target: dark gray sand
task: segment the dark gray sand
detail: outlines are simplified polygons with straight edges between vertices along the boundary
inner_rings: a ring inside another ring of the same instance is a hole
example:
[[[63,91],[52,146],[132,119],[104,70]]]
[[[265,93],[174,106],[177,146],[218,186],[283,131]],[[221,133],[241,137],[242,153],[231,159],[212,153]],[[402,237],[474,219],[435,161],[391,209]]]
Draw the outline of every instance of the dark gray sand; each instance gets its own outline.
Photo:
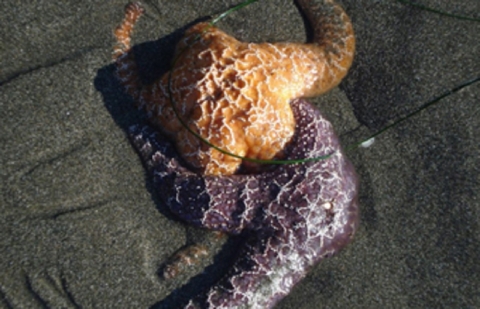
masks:
[[[125,1],[45,1],[23,2],[5,0],[0,3],[0,124],[1,131],[0,274],[0,308],[146,308],[155,305],[160,308],[174,308],[219,277],[231,261],[236,239],[216,256],[212,255],[202,264],[188,270],[176,279],[164,281],[158,272],[169,256],[187,243],[200,239],[209,240],[212,235],[186,226],[169,215],[155,196],[141,163],[126,137],[125,128],[143,119],[143,114],[135,110],[112,76],[111,55],[112,31],[122,18]],[[378,138],[372,147],[351,152],[350,156],[361,178],[361,226],[353,242],[338,255],[316,266],[277,308],[480,308],[480,157],[480,83],[475,83]],[[393,1],[343,0],[344,4],[353,21],[357,33],[358,51],[351,72],[339,88],[328,95],[314,100],[333,122],[347,144],[373,132],[447,90],[480,74],[480,23],[460,20],[422,11]],[[148,1],[147,16],[141,20],[134,35],[136,44],[163,38],[160,42],[139,45],[144,59],[157,53],[153,68],[165,68],[175,37],[172,33],[198,18],[224,9],[240,1]],[[304,24],[292,1],[263,1],[231,15],[219,26],[240,39],[258,41],[305,41]],[[476,0],[456,1],[430,0],[420,2],[433,7],[480,18],[480,2]]]

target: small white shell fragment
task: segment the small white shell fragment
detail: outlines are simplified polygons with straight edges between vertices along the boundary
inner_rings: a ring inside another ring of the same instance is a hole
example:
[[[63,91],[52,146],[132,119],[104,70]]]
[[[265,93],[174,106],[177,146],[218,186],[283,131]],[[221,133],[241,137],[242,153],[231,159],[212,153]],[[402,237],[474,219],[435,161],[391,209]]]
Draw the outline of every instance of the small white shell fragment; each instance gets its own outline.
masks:
[[[365,141],[360,144],[361,147],[366,148],[370,147],[375,141],[375,138],[371,138]]]

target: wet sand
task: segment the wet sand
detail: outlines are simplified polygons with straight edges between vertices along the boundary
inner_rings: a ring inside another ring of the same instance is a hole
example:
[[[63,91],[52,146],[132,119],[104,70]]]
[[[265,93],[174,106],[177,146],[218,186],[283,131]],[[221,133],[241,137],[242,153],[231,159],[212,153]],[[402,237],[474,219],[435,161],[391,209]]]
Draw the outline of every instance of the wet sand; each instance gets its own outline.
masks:
[[[19,5],[15,1],[7,0],[0,4],[1,27],[0,70],[1,185],[0,216],[0,308],[122,308],[175,307],[220,276],[231,260],[235,239],[222,250],[219,245],[214,246],[220,253],[172,280],[161,279],[159,270],[171,254],[188,243],[196,240],[211,241],[210,233],[188,228],[165,210],[153,192],[152,185],[125,132],[129,125],[144,121],[144,113],[135,109],[114,78],[111,62],[112,31],[122,18],[125,1],[41,2]],[[443,99],[435,106],[380,136],[371,147],[349,153],[361,179],[361,226],[353,242],[338,255],[316,266],[277,308],[474,308],[480,306],[480,245],[480,107],[480,83],[476,83]],[[480,23],[460,20],[423,11],[392,1],[344,0],[343,4],[353,21],[357,37],[357,54],[351,71],[340,87],[327,95],[313,100],[332,121],[345,142],[349,144],[412,111],[438,95],[480,74]],[[134,39],[148,73],[164,70],[180,29],[196,19],[226,9],[225,1],[156,1],[147,6],[147,15],[139,23]],[[258,41],[305,41],[304,22],[291,0],[258,2],[228,17],[218,26],[240,39]],[[436,8],[479,17],[480,3],[476,0],[453,4],[445,0],[433,0],[424,3]],[[202,269],[213,261],[204,274]]]

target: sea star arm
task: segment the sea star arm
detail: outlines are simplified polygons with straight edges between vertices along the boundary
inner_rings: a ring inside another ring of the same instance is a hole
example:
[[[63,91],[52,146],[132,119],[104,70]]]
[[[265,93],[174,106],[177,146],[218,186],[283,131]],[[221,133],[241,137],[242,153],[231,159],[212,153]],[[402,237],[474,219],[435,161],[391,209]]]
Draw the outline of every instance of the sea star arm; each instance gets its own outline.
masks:
[[[237,234],[247,226],[255,215],[257,210],[265,199],[264,193],[261,192],[258,179],[253,175],[207,176],[192,172],[183,162],[177,153],[172,143],[163,136],[149,127],[134,126],[129,130],[134,145],[142,157],[147,167],[153,174],[156,190],[172,212],[180,218],[190,224],[209,229],[233,234]]]
[[[128,94],[132,96],[134,99],[138,99],[140,91],[143,86],[138,72],[138,68],[132,51],[131,50],[131,36],[135,24],[144,12],[144,8],[137,2],[133,3],[130,3],[125,6],[125,14],[124,19],[120,25],[115,30],[114,34],[116,38],[116,42],[113,53],[113,58],[117,67],[116,73],[118,78]]]
[[[332,0],[296,0],[301,9],[307,18],[313,31],[313,40],[312,45],[316,46],[315,51],[318,57],[318,71],[323,73],[318,75],[313,87],[304,95],[309,97],[319,95],[337,86],[347,73],[353,61],[355,50],[355,38],[352,23],[343,8]]]

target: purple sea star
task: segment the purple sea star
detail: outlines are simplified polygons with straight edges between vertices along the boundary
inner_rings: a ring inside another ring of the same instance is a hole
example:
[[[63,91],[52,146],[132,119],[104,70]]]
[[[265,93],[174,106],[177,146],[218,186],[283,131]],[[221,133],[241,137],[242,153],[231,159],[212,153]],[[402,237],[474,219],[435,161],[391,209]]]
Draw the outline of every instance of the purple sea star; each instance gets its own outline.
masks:
[[[341,151],[339,141],[330,123],[307,101],[299,99],[291,103],[297,125],[293,140],[286,149],[287,159],[309,158],[333,154],[327,159],[308,163],[281,165],[270,171],[255,174],[220,176],[206,176],[192,172],[185,166],[170,141],[149,127],[132,127],[133,142],[149,168],[153,173],[156,189],[172,212],[189,224],[231,234],[246,233],[248,239],[238,259],[225,278],[202,296],[190,302],[187,308],[233,308],[247,306],[254,308],[271,308],[290,291],[297,282],[304,277],[308,270],[322,259],[332,255],[350,241],[358,225],[357,180],[353,167]]]

